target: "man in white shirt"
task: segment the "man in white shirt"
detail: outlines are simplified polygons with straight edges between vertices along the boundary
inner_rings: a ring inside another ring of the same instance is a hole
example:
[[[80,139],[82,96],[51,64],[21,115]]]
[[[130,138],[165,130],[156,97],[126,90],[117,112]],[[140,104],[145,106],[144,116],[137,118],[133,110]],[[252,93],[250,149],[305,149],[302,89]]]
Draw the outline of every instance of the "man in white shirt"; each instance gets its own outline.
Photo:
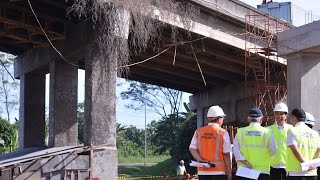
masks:
[[[294,127],[288,131],[287,139],[288,153],[287,165],[288,179],[291,180],[317,180],[317,172],[315,167],[310,167],[308,171],[302,171],[301,167],[301,163],[312,160],[312,159],[319,158],[320,150],[320,138],[318,132],[311,129],[304,123],[306,116],[304,110],[300,108],[296,108],[291,112],[290,121]]]
[[[284,103],[280,102],[275,105],[274,110],[275,121],[274,124],[268,127],[272,132],[274,136],[276,144],[277,144],[277,149],[278,149],[275,155],[271,157],[270,178],[272,180],[281,180],[286,179],[287,175],[286,169],[287,151],[286,141],[287,139],[287,134],[288,130],[293,126],[286,123],[288,111],[288,106]]]
[[[229,134],[226,130],[221,128],[221,126],[226,115],[224,113],[222,109],[218,106],[211,106],[208,111],[207,116],[209,122],[208,125],[198,128],[195,132],[190,144],[189,149],[194,159],[199,162],[208,162],[213,166],[206,168],[202,167],[198,167],[198,174],[199,180],[232,180],[231,163],[231,147]]]
[[[269,176],[270,168],[270,164],[271,160],[270,157],[276,153],[277,149],[274,138],[270,129],[261,126],[263,116],[261,110],[257,108],[250,109],[248,118],[250,125],[246,127],[238,129],[237,133],[234,140],[233,149],[234,156],[237,162],[238,167],[244,166],[248,168],[257,170],[261,172],[259,176],[258,180],[270,180],[270,174]],[[236,180],[242,180],[249,179],[244,177],[236,176]]]

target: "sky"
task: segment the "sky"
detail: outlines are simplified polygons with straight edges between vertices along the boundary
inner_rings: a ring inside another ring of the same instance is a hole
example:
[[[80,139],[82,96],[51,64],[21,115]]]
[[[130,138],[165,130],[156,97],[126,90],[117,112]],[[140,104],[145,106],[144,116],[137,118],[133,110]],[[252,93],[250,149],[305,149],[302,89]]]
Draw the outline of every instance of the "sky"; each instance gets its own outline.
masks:
[[[127,103],[120,98],[120,92],[125,90],[129,86],[125,82],[123,85],[117,88],[117,122],[121,124],[126,126],[133,125],[139,128],[143,129],[145,125],[145,118],[148,125],[152,120],[159,120],[160,116],[147,108],[146,114],[146,118],[144,110],[139,111],[135,111],[130,109],[125,108],[125,104]],[[312,10],[312,15],[316,18],[320,19],[320,5],[319,0],[292,0],[293,8],[293,13],[298,13],[292,15],[303,19],[307,12],[311,13]],[[79,69],[78,75],[79,79],[78,80],[78,102],[84,102],[84,71]],[[250,5],[256,8],[258,4],[261,4],[262,0],[241,0],[241,1]],[[46,105],[48,108],[49,100],[48,96],[49,84],[49,75],[47,75],[46,88]],[[185,94],[183,97],[183,102],[189,102],[189,98],[190,94]],[[18,109],[11,114],[12,117],[19,119]],[[273,2],[289,2],[282,0],[275,1]],[[123,82],[126,80],[118,79],[118,82]],[[180,110],[185,110],[182,106]],[[19,92],[17,92],[17,96],[19,96]],[[1,116],[6,117],[2,113]]]

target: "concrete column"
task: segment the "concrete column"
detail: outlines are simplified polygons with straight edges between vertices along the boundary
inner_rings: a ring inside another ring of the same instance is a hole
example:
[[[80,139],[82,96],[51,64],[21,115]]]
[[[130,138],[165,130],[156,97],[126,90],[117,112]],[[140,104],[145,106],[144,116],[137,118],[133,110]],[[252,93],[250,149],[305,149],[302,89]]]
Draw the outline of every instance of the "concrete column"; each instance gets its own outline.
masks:
[[[300,107],[314,116],[316,121],[313,129],[320,130],[320,114],[319,110],[320,88],[320,83],[318,79],[320,72],[320,64],[319,66],[320,58],[320,20],[297,28],[290,29],[290,30],[279,33],[278,38],[278,55],[287,59],[287,69],[288,77],[287,81],[288,89],[288,101],[289,111],[295,108]]]
[[[34,74],[30,73],[26,74],[20,76],[20,93],[19,124],[19,148],[23,149],[30,147],[38,147],[45,146],[45,74]]]
[[[197,111],[197,128],[199,128],[203,126],[204,124],[204,112],[203,108],[198,108]]]
[[[209,89],[208,91],[195,94],[189,97],[190,105],[190,109],[193,111],[197,110],[197,127],[199,128],[208,123],[207,116],[207,112],[209,108],[213,105],[219,105],[223,110],[226,115],[226,119],[225,119],[224,123],[229,123],[238,124],[246,118],[247,114],[249,108],[245,105],[245,87],[243,83],[238,83],[236,84],[231,84],[227,86],[214,89]]]
[[[320,72],[320,54],[300,53],[288,56],[288,100],[289,110],[299,107],[303,108],[307,112],[313,114],[316,120],[315,127],[312,129],[320,130],[320,114],[319,110],[320,88],[320,83],[318,79]]]
[[[117,70],[116,72],[117,59],[102,60],[97,58],[99,54],[94,54],[95,48],[88,46],[86,54],[85,67],[86,72],[85,75],[85,133],[84,135],[85,145],[101,146],[101,148],[94,149],[92,163],[93,177],[97,177],[104,180],[106,176],[112,179],[117,177],[117,160],[116,137],[116,86]]]
[[[50,84],[49,119],[49,146],[51,147],[68,146],[77,145],[77,137],[78,133],[77,120],[77,90],[78,76],[77,67],[66,62],[61,60],[50,61]]]

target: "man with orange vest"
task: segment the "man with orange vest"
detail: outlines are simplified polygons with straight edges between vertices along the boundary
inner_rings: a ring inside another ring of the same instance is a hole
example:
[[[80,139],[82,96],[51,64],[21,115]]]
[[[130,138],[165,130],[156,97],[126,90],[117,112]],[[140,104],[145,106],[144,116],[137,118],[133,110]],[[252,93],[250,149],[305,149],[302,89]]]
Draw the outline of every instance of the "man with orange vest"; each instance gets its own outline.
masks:
[[[231,163],[231,148],[230,139],[229,135],[227,131],[221,128],[221,126],[226,115],[224,113],[222,109],[218,106],[211,106],[208,111],[207,116],[209,123],[205,126],[197,129],[195,132],[189,147],[189,149],[193,157],[199,162],[207,162],[211,164],[211,167],[198,167],[198,174],[199,180],[232,180]]]
[[[250,125],[246,127],[238,129],[238,131],[235,137],[233,147],[233,151],[238,167],[245,167],[259,171],[260,171],[260,176],[259,174],[258,180],[270,180],[270,174],[269,176],[270,171],[271,157],[276,153],[277,149],[273,135],[270,129],[262,127],[261,124],[263,115],[259,108],[252,108],[249,113],[248,120],[250,121]],[[247,178],[236,176],[237,180],[249,179]]]

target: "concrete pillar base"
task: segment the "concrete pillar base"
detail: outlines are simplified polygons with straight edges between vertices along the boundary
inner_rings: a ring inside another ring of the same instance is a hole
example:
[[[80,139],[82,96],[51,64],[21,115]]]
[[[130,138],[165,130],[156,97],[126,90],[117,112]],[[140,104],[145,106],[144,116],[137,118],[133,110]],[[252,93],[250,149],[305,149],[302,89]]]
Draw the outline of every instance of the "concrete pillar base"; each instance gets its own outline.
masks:
[[[117,151],[115,148],[108,148],[108,147],[104,149],[97,149],[93,150],[92,162],[93,178],[97,177],[101,179],[112,179],[115,177],[117,177],[118,168],[118,164]]]

